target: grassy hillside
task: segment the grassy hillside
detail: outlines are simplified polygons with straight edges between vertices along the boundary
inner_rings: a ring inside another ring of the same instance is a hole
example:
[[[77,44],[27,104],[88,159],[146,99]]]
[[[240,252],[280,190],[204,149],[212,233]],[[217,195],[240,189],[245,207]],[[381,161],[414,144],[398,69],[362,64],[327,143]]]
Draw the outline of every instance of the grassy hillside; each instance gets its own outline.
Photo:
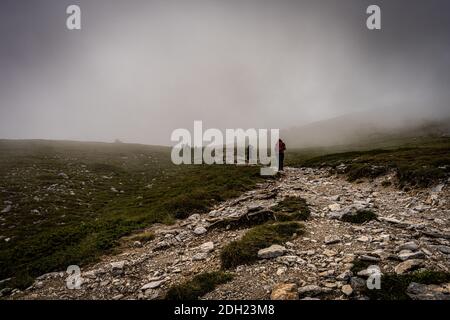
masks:
[[[387,140],[377,145],[367,145],[364,150],[359,150],[353,146],[330,148],[302,149],[292,150],[287,160],[288,164],[294,166],[317,167],[330,167],[335,169],[342,164],[342,171],[347,175],[349,182],[362,178],[374,178],[385,174],[391,171],[395,171],[400,187],[409,186],[426,187],[450,177],[450,138],[417,138],[404,140]]]
[[[0,279],[13,277],[13,284],[23,287],[29,285],[33,277],[46,272],[64,270],[70,264],[80,265],[94,261],[100,255],[112,249],[120,237],[156,222],[170,223],[177,218],[184,218],[193,213],[207,210],[215,203],[253,187],[260,179],[258,167],[216,166],[175,166],[170,162],[170,148],[127,144],[88,143],[44,141],[20,141],[0,140],[0,213],[0,250]]]

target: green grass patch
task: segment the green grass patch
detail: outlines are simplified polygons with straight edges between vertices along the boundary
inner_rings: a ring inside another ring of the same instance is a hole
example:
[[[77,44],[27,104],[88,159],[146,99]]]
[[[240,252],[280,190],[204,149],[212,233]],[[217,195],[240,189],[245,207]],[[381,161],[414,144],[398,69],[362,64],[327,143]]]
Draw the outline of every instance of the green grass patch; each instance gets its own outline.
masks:
[[[345,214],[341,219],[342,221],[357,224],[362,224],[362,223],[377,219],[377,216],[373,211],[369,210],[358,210],[353,214]]]
[[[293,235],[295,233],[299,234],[303,232],[303,228],[301,224],[297,222],[280,222],[278,223],[267,223],[250,229],[240,240],[234,241],[223,248],[221,252],[221,264],[223,269],[229,269],[244,264],[250,264],[258,259],[257,254],[258,251],[273,244],[281,244],[289,240]]]
[[[215,272],[210,272],[202,273],[197,275],[192,279],[184,283],[177,285],[172,286],[168,291],[166,295],[166,300],[195,300],[209,292],[213,291],[218,285],[226,283],[232,280],[233,277],[232,274],[220,271]]]
[[[365,290],[365,294],[372,300],[410,300],[410,297],[406,293],[406,289],[411,282],[414,282],[428,285],[433,284],[438,284],[450,282],[450,273],[437,271],[423,270],[421,271],[417,271],[406,275],[386,274],[381,277],[381,289]]]
[[[277,220],[282,221],[303,220],[307,220],[310,216],[310,211],[308,206],[306,200],[300,197],[288,196],[274,207],[272,209],[275,213]]]
[[[0,140],[0,211],[9,203],[13,203],[10,213],[0,215],[0,279],[13,278],[10,283],[4,285],[23,288],[31,284],[33,278],[47,272],[66,270],[67,266],[73,264],[82,265],[96,261],[103,254],[113,251],[119,243],[119,239],[145,228],[154,223],[171,223],[177,218],[184,218],[194,213],[206,211],[220,201],[237,196],[247,190],[254,188],[256,183],[263,181],[259,173],[259,167],[224,165],[173,165],[170,159],[170,148],[128,144],[88,143],[54,141],[26,140],[22,141]],[[9,237],[9,242],[3,241]]]

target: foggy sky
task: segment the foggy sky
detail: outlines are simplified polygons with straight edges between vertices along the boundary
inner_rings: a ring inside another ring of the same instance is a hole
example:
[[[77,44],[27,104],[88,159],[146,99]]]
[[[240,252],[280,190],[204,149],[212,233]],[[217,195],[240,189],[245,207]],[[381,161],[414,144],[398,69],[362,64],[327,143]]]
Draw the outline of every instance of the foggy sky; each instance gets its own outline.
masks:
[[[203,120],[205,128],[285,128],[364,110],[378,110],[389,118],[392,113],[416,114],[437,118],[450,115],[450,2],[446,0],[401,1],[363,0],[315,0],[301,1],[227,0],[129,1],[103,0],[90,1],[60,0],[2,0],[0,4],[0,138],[28,138],[112,141],[117,138],[127,142],[154,144],[169,144],[171,131],[179,127],[192,130],[193,120]],[[66,7],[71,4],[79,4],[82,12],[82,31],[66,30]],[[366,8],[372,3],[382,8],[382,31],[371,31],[366,28]]]

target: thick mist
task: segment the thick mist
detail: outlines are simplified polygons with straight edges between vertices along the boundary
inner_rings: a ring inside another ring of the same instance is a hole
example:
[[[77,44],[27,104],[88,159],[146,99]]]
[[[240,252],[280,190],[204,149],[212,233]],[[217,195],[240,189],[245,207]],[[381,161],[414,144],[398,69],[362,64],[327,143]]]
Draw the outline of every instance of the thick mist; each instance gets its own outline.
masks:
[[[289,128],[344,115],[365,112],[373,118],[374,125],[398,118],[397,126],[408,124],[411,117],[421,119],[446,119],[450,114],[450,3],[445,0],[411,1],[330,1],[234,1],[137,1],[76,1],[44,0],[40,1],[8,0],[0,3],[0,138],[28,138],[112,141],[117,138],[123,141],[153,144],[170,144],[170,133],[178,127],[192,130],[193,120],[203,120],[205,128]],[[382,8],[382,30],[372,32],[366,28],[366,6],[376,3]],[[66,6],[77,3],[82,9],[82,29],[77,31],[66,30]]]

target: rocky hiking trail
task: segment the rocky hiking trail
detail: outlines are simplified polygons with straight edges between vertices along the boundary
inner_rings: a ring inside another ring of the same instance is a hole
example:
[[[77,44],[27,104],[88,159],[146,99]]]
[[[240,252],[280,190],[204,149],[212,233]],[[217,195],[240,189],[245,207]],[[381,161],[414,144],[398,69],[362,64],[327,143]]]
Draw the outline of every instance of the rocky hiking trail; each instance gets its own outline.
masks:
[[[221,266],[220,251],[227,244],[242,237],[251,227],[237,228],[215,227],[224,219],[231,221],[249,213],[267,211],[288,196],[302,197],[308,203],[311,214],[309,219],[300,223],[304,225],[304,232],[284,243],[260,253],[260,259],[252,264],[239,266],[228,271],[234,275],[232,280],[218,286],[200,299],[360,299],[365,297],[358,290],[365,285],[366,270],[356,274],[350,271],[356,260],[379,266],[383,274],[405,274],[417,268],[448,272],[450,267],[450,227],[448,219],[450,212],[448,184],[442,184],[430,189],[413,189],[407,192],[399,190],[393,186],[383,187],[381,181],[395,177],[385,176],[374,180],[357,183],[347,182],[343,176],[334,174],[327,169],[287,168],[280,178],[267,180],[255,189],[218,205],[212,211],[202,214],[195,214],[172,225],[153,225],[147,229],[155,234],[155,238],[147,242],[131,241],[119,248],[120,253],[104,257],[94,265],[81,267],[83,282],[80,289],[69,290],[66,285],[67,272],[50,273],[39,277],[31,287],[23,291],[15,290],[9,298],[14,299],[162,299],[172,285],[184,282],[203,272],[218,271]],[[418,285],[409,289],[411,298],[449,298],[450,284]],[[368,209],[377,214],[378,219],[359,224],[342,221],[342,216],[352,211]]]

